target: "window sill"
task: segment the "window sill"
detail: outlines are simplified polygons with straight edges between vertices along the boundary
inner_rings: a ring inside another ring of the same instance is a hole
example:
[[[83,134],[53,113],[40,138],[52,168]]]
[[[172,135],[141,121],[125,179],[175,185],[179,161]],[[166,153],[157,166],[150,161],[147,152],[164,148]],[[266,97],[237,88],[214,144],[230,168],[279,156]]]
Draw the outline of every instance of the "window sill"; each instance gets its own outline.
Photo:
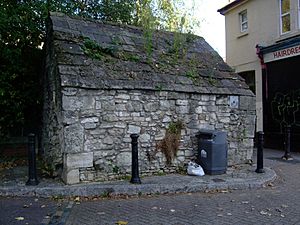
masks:
[[[248,31],[246,31],[242,33],[238,36],[237,35],[237,39],[241,38],[248,35],[249,34]]]
[[[292,38],[296,36],[299,36],[300,31],[298,30],[294,31],[293,31],[286,33],[282,34],[281,33],[277,39],[275,39],[275,41],[276,43],[287,40],[288,39]]]

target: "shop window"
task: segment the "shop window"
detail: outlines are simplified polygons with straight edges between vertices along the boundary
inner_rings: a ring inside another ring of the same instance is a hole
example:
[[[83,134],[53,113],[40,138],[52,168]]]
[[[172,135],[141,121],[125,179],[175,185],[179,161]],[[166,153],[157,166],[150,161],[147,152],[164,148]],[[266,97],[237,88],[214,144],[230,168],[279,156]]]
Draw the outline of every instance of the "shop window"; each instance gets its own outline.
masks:
[[[291,29],[290,12],[290,0],[280,0],[280,28],[281,34],[284,34],[290,31]]]
[[[240,27],[240,31],[242,32],[246,32],[248,29],[248,23],[247,10],[244,10],[246,11],[241,11],[243,12],[239,13]]]

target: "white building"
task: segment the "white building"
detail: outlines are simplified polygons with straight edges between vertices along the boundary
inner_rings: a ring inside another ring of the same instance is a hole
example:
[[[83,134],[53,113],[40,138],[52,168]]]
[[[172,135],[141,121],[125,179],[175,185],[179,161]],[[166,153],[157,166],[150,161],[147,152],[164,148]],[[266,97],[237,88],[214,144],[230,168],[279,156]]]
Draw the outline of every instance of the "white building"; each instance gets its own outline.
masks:
[[[256,94],[257,130],[265,132],[265,140],[266,146],[282,148],[282,134],[283,128],[287,125],[292,125],[292,147],[295,151],[299,145],[297,143],[297,135],[300,131],[298,124],[300,125],[300,84],[300,77],[296,68],[300,62],[300,0],[236,0],[218,10],[221,14],[225,16],[226,32],[226,62],[244,77],[249,85]]]

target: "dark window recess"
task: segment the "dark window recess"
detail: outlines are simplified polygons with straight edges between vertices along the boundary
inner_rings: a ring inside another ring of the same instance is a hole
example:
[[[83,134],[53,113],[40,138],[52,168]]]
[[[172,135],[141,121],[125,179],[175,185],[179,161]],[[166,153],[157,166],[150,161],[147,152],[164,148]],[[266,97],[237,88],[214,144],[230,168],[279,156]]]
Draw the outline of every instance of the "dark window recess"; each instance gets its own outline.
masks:
[[[246,83],[254,94],[255,94],[256,89],[255,82],[255,71],[245,71],[247,72],[242,72],[238,74],[243,78],[244,78]]]

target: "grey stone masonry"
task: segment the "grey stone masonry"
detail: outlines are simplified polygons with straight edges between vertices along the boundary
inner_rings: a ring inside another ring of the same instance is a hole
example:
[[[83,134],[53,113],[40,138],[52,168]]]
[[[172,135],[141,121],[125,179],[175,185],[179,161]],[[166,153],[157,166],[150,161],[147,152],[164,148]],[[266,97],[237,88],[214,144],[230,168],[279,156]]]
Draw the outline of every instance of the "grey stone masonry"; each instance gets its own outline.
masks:
[[[244,163],[251,159],[255,126],[255,97],[243,79],[233,71],[212,48],[200,37],[193,35],[183,35],[186,41],[177,58],[173,55],[175,37],[174,33],[154,31],[151,57],[146,51],[143,30],[136,27],[112,24],[69,17],[63,14],[51,13],[48,27],[46,50],[47,51],[44,96],[43,150],[45,158],[56,169],[62,168],[62,178],[67,184],[123,178],[131,173],[131,141],[130,134],[139,133],[139,161],[141,175],[149,175],[163,173],[171,173],[184,168],[188,161],[196,159],[198,153],[196,136],[200,129],[215,129],[227,132],[228,150],[228,165]],[[183,126],[179,139],[179,150],[169,165],[161,149],[161,144],[167,134],[168,127],[181,120]]]
[[[140,170],[143,175],[155,174],[159,172],[174,172],[178,167],[182,167],[190,160],[194,160],[197,155],[197,146],[196,135],[200,129],[215,129],[227,131],[229,144],[228,159],[228,164],[244,163],[251,159],[253,146],[252,142],[254,130],[255,111],[249,107],[245,108],[231,109],[229,105],[229,97],[225,95],[194,95],[182,93],[160,92],[152,92],[133,90],[92,91],[86,89],[78,89],[75,95],[63,95],[63,114],[65,142],[64,147],[64,166],[69,172],[70,176],[74,176],[75,168],[78,175],[74,181],[108,180],[129,175],[131,170],[131,143],[130,134],[139,133],[139,150]],[[180,147],[176,157],[171,166],[167,166],[165,157],[156,147],[164,136],[167,128],[171,122],[181,120],[185,128],[181,131]],[[94,108],[71,104],[76,97],[78,103],[88,99]],[[248,105],[253,101],[252,97],[247,97]],[[64,88],[64,93],[70,93],[69,88]],[[96,102],[101,102],[102,107],[96,107]]]

